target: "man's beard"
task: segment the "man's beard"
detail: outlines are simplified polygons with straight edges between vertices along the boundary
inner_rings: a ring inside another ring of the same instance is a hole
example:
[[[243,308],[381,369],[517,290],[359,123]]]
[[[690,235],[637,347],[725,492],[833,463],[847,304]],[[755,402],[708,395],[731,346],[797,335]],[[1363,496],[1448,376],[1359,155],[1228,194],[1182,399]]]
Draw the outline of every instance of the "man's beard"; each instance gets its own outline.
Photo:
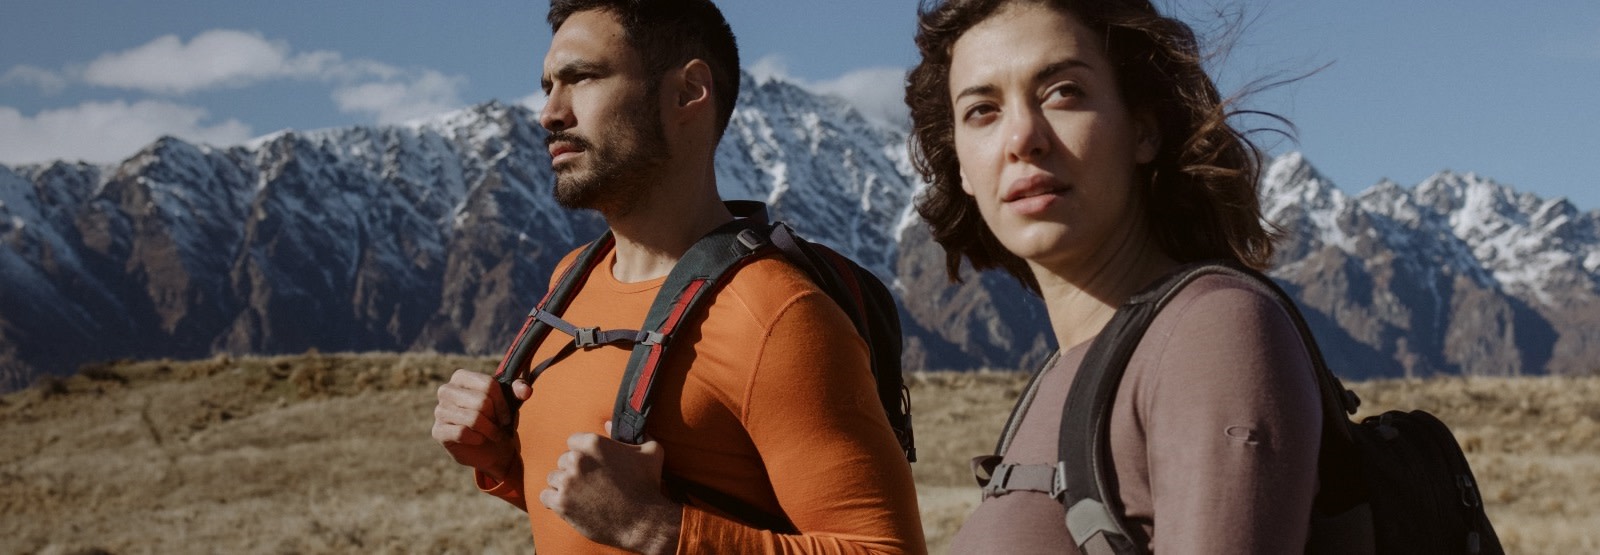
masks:
[[[546,139],[546,143],[565,142],[582,150],[586,165],[557,171],[553,191],[556,202],[569,209],[594,209],[606,214],[626,213],[644,198],[651,180],[659,174],[658,170],[670,158],[659,106],[655,101],[657,94],[647,94],[643,109],[636,111],[624,111],[622,117],[595,143],[577,135],[562,131],[551,132]]]

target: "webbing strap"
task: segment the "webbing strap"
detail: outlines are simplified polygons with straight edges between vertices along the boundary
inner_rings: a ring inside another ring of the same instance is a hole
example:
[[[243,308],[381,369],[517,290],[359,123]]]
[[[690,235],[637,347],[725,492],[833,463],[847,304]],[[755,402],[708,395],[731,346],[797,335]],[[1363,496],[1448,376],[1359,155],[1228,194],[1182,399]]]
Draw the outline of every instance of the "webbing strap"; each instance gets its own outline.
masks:
[[[1037,392],[1044,375],[1055,367],[1061,355],[1060,350],[1056,350],[1039,369],[1035,371],[1023,393],[1014,406],[1007,420],[1001,436],[994,450],[994,455],[1003,456],[1007,453],[1010,444],[1023,418],[1027,412]]]
[[[1119,549],[1118,543],[1126,545],[1127,539],[1120,532],[1121,525],[1107,506],[1091,499],[1086,499],[1069,507],[1066,512],[1066,521],[1069,532],[1085,555],[1114,555],[1127,552],[1125,547]]]
[[[542,311],[553,313],[563,312],[599,261],[614,247],[614,238],[608,230],[601,237],[590,243],[574,262],[567,267],[526,319],[516,338],[508,348],[495,373],[495,378],[499,382],[504,399],[510,408],[513,420],[518,413],[522,402],[516,398],[512,391],[512,383],[519,378],[530,383],[553,361],[549,361],[537,368],[530,368],[530,361],[539,345],[552,329],[551,325],[537,318],[537,314]]]
[[[580,328],[549,312],[536,308],[531,315],[539,321],[574,338],[574,345],[578,348],[591,348],[609,344],[621,343],[634,344],[638,343],[649,344],[660,343],[664,338],[663,334],[656,331],[624,329],[602,330],[596,327]]]
[[[992,475],[982,489],[984,499],[1002,496],[1012,492],[1025,491],[1044,493],[1054,498],[1059,498],[1066,490],[1065,476],[1062,463],[1058,462],[1054,465],[1027,465],[1012,463],[1001,464],[994,468]]]

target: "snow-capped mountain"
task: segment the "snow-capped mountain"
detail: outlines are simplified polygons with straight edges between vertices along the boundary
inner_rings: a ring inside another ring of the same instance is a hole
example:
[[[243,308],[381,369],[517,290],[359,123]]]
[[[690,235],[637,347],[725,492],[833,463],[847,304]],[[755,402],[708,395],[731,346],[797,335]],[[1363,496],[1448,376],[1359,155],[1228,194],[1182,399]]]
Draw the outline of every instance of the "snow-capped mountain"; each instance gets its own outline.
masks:
[[[125,357],[201,358],[216,352],[251,353],[417,349],[484,354],[501,352],[561,256],[604,229],[596,214],[562,210],[550,197],[552,178],[536,114],[521,106],[492,102],[407,125],[279,132],[236,147],[212,149],[165,137],[122,163],[102,166],[61,162],[0,169],[0,391],[23,385],[39,373],[66,374],[85,361]],[[1265,181],[1269,216],[1289,230],[1276,275],[1300,295],[1337,367],[1348,374],[1585,372],[1600,350],[1596,269],[1600,264],[1600,212],[1582,213],[1563,201],[1543,201],[1475,176],[1443,173],[1410,190],[1388,182],[1350,198],[1322,178],[1297,154],[1275,160]],[[907,159],[905,132],[873,125],[836,98],[815,95],[789,83],[745,78],[738,108],[717,153],[717,175],[724,198],[760,199],[804,235],[848,254],[895,286],[902,299],[908,368],[1011,368],[1035,366],[1053,347],[1040,304],[1003,275],[974,275],[959,287],[945,283],[941,253],[909,208],[918,183]]]
[[[1321,321],[1317,334],[1339,366],[1354,375],[1374,375],[1591,373],[1600,367],[1593,362],[1600,353],[1600,246],[1600,211],[1581,212],[1563,199],[1545,200],[1472,174],[1439,173],[1410,189],[1386,180],[1351,198],[1321,176],[1298,152],[1273,160],[1263,182],[1264,213],[1287,231],[1274,276],[1296,288],[1300,301]]]
[[[68,373],[83,361],[121,357],[204,357],[211,353],[429,349],[483,353],[499,352],[541,293],[558,258],[604,229],[594,213],[565,211],[550,198],[552,178],[537,116],[526,108],[492,102],[410,125],[281,132],[233,148],[215,149],[165,137],[116,166],[57,163],[0,169],[0,386],[2,390],[22,385],[37,372]],[[718,153],[717,175],[725,197],[766,200],[774,214],[808,237],[837,247],[892,283],[897,252],[893,236],[916,188],[905,170],[903,136],[871,126],[841,100],[810,94],[786,82],[758,83],[746,76],[738,109]]]

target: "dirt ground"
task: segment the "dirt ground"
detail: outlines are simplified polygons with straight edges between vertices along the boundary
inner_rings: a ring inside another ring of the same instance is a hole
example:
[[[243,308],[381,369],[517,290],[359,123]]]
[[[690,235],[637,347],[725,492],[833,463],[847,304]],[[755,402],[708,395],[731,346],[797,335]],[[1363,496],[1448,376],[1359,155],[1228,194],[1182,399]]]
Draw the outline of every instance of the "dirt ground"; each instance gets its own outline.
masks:
[[[413,354],[307,355],[293,357],[127,362],[89,368],[68,380],[48,380],[0,399],[0,553],[530,553],[526,519],[516,508],[474,491],[468,475],[429,439],[434,390],[454,367],[490,368],[488,359]],[[1365,400],[1364,413],[1399,407],[1429,409],[1451,425],[1465,449],[1481,484],[1495,526],[1510,553],[1600,553],[1600,378],[1449,379],[1351,383]],[[979,498],[966,469],[969,457],[987,452],[1027,376],[1013,372],[915,374],[911,383],[920,461],[914,465],[924,525],[934,553],[940,553]]]

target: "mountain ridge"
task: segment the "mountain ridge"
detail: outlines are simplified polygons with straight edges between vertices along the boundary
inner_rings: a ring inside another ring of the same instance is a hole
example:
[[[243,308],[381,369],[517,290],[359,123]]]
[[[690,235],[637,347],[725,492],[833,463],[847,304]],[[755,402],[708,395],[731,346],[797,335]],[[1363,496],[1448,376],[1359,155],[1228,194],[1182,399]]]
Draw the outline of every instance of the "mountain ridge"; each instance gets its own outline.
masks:
[[[500,351],[562,255],[605,228],[595,213],[561,209],[550,196],[552,178],[537,115],[524,106],[493,101],[407,124],[274,132],[241,145],[219,149],[164,137],[119,164],[50,163],[0,168],[0,389],[18,388],[42,373],[63,375],[85,361],[119,358],[203,358],[215,353],[292,353],[305,351],[422,350],[484,354]],[[1562,199],[1545,200],[1470,173],[1442,172],[1411,188],[1385,181],[1353,197],[1331,184],[1298,152],[1275,158],[1263,173],[1264,214],[1287,231],[1273,275],[1298,296],[1337,367],[1360,377],[1447,374],[1593,373],[1585,361],[1600,357],[1600,210],[1583,212]],[[850,255],[897,289],[907,330],[908,368],[1014,368],[1036,366],[1054,347],[1040,303],[1002,274],[970,274],[960,286],[944,283],[942,255],[910,207],[921,184],[911,167],[904,132],[871,123],[843,102],[777,79],[758,82],[746,75],[737,109],[717,153],[716,174],[723,197],[761,200],[804,235]]]

